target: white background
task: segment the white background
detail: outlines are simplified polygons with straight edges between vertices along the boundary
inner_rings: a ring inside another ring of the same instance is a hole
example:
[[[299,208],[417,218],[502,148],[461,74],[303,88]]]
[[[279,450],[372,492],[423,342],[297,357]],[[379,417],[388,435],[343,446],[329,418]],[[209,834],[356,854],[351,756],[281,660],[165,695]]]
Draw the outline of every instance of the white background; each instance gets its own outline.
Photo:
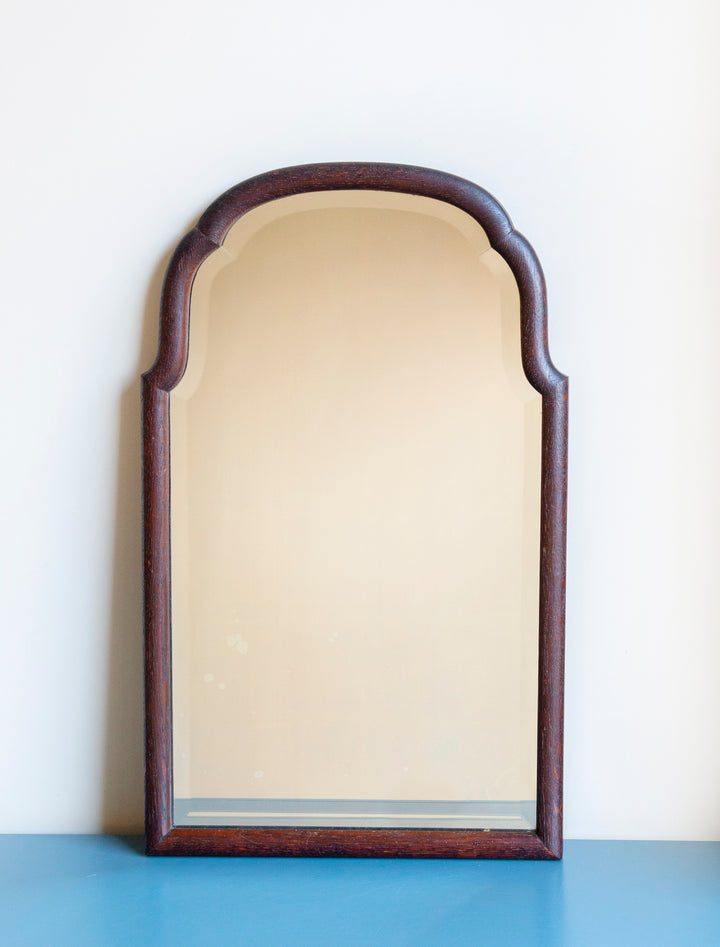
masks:
[[[571,380],[566,736],[566,832],[569,837],[720,839],[720,531],[720,224],[720,69],[716,52],[720,10],[715,0],[656,0],[468,2],[254,3],[227,0],[66,4],[6,2],[0,44],[3,94],[2,341],[0,348],[3,420],[0,708],[2,831],[85,832],[139,829],[142,822],[139,375],[154,359],[160,282],[172,247],[210,201],[235,182],[272,167],[318,160],[381,160],[425,165],[467,176],[495,194],[537,250],[549,282],[551,355]]]

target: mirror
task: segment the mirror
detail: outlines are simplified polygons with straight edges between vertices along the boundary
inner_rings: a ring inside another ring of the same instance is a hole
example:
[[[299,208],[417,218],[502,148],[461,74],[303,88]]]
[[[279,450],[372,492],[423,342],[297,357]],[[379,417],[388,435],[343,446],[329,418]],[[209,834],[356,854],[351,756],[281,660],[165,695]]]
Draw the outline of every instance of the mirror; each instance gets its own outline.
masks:
[[[525,241],[502,223],[508,219],[488,194],[462,181],[474,201],[446,198],[458,178],[394,166],[336,165],[284,170],[241,185],[214,204],[177,251],[165,285],[160,356],[145,380],[148,851],[256,854],[392,854],[559,857],[562,715],[562,606],[564,595],[564,472],[566,381],[550,364],[545,350],[543,277]],[[425,175],[423,187],[390,187],[398,170]]]

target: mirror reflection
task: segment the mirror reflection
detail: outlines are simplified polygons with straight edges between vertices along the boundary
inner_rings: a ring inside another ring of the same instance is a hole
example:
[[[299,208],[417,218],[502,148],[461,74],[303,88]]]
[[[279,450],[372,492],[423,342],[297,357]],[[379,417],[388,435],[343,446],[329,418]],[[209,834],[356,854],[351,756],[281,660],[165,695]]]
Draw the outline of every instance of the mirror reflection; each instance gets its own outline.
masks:
[[[540,513],[541,397],[526,380],[521,366],[519,292],[510,270],[473,219],[450,204],[411,195],[366,191],[308,193],[267,203],[241,218],[200,269],[192,290],[189,355],[185,376],[170,394],[174,824],[179,825],[290,825],[530,829],[535,827]]]

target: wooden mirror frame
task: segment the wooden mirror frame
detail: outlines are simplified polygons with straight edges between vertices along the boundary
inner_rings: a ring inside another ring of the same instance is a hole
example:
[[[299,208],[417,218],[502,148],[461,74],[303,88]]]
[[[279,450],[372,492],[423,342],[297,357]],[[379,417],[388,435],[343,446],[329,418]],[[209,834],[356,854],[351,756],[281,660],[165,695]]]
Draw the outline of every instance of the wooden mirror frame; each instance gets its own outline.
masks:
[[[548,352],[545,282],[540,265],[529,243],[517,232],[500,204],[480,186],[446,173],[410,166],[368,163],[332,163],[292,167],[259,175],[228,190],[205,211],[198,223],[179,243],[168,268],[162,292],[159,349],[156,362],[142,377],[143,431],[146,826],[147,854],[506,858],[560,859],[562,852],[563,695],[568,381],[553,365]],[[202,262],[221,245],[231,226],[246,213],[268,202],[300,193],[344,190],[390,191],[442,200],[467,213],[481,225],[493,247],[509,265],[519,287],[521,314],[521,360],[527,380],[542,396],[542,434],[536,830],[267,827],[177,827],[173,825],[170,532],[170,392],[184,375],[188,357],[190,298],[194,279]]]

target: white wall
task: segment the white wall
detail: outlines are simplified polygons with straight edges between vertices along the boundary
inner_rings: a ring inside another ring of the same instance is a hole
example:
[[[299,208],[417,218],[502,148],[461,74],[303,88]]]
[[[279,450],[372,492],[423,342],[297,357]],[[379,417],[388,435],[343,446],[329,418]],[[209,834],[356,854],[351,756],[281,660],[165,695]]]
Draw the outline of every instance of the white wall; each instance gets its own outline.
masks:
[[[656,0],[469,2],[297,3],[253,4],[228,0],[57,4],[6,3],[0,60],[5,94],[2,255],[5,265],[1,383],[3,408],[2,651],[0,670],[3,805],[0,830],[81,832],[139,829],[142,807],[139,438],[139,373],[153,361],[160,280],[173,245],[210,200],[234,182],[272,167],[317,160],[386,160],[432,166],[471,178],[495,193],[536,248],[549,280],[552,356],[572,381],[566,732],[566,830],[569,837],[720,838],[720,383],[715,369],[720,353],[719,228],[720,74],[714,47],[720,16],[715,0]]]

